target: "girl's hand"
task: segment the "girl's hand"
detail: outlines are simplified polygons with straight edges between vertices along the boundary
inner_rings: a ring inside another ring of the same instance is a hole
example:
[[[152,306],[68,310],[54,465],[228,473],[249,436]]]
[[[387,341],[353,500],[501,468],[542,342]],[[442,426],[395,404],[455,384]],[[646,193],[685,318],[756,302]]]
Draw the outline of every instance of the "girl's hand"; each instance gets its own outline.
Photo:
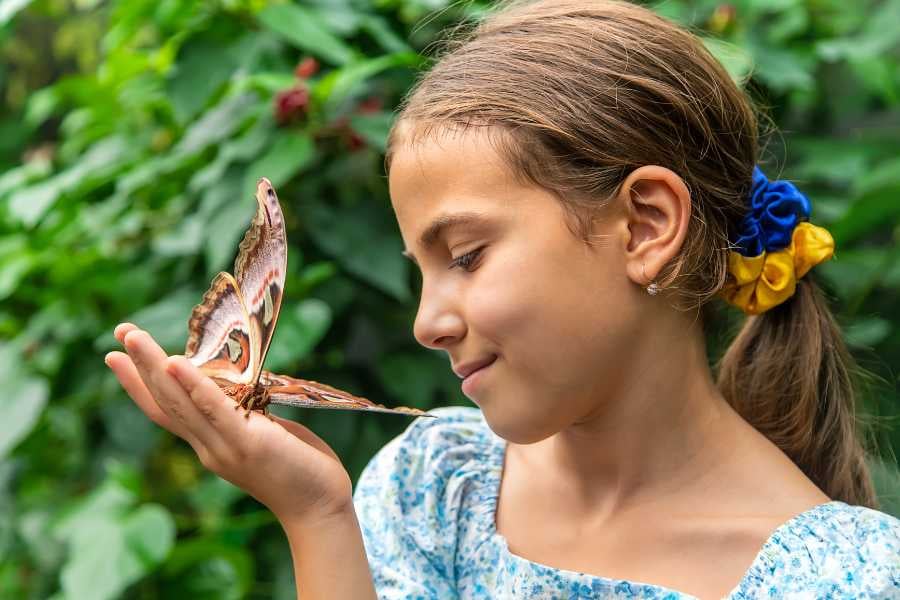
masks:
[[[116,327],[115,335],[129,353],[111,352],[105,359],[127,393],[151,420],[188,442],[206,468],[243,489],[267,506],[280,521],[298,525],[319,523],[352,510],[352,485],[349,475],[332,449],[310,430],[295,422],[254,412],[246,418],[243,410],[235,410],[236,403],[183,356],[167,356],[148,333],[127,322]]]

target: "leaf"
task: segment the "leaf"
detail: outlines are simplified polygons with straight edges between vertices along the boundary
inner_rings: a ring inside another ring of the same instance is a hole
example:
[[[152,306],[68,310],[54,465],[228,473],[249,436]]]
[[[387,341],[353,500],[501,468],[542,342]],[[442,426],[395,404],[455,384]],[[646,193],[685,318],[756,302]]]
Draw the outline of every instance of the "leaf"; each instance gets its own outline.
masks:
[[[115,598],[127,587],[159,565],[173,547],[175,535],[174,521],[168,511],[159,505],[147,504],[134,508],[137,494],[124,485],[114,465],[108,467],[107,477],[100,487],[74,505],[55,526],[54,533],[68,543],[68,557],[61,574],[62,588],[68,598],[92,598],[103,600]]]
[[[339,65],[349,63],[354,57],[355,52],[339,38],[331,33],[326,22],[310,9],[294,4],[276,4],[268,6],[256,16],[261,24],[297,47],[330,63]]]
[[[151,246],[153,251],[161,257],[175,257],[196,254],[200,249],[204,240],[205,223],[200,215],[193,214],[187,216],[171,230],[165,232],[154,240]]]
[[[213,474],[209,474],[202,479],[200,483],[188,492],[188,496],[195,510],[201,514],[222,517],[226,515],[229,508],[240,499],[246,497],[244,490]]]
[[[207,265],[207,274],[210,278],[219,271],[224,270],[231,272],[233,262],[237,254],[239,242],[248,228],[256,210],[256,203],[253,195],[240,195],[238,191],[242,187],[244,169],[230,169],[226,175],[204,195],[204,216],[211,216],[204,226],[205,244],[205,254]]]
[[[775,47],[767,44],[760,44],[753,49],[756,68],[753,74],[775,91],[782,92],[793,90],[809,91],[813,89],[815,84],[812,74],[815,64],[814,56],[809,51]]]
[[[205,191],[219,183],[229,167],[234,163],[251,160],[262,152],[266,146],[271,144],[270,140],[274,132],[274,128],[271,119],[261,117],[243,135],[236,139],[227,141],[222,145],[215,159],[205,167],[197,171],[191,178],[188,184],[188,190],[192,192]]]
[[[829,230],[834,238],[836,244],[846,244],[862,236],[870,234],[900,222],[900,180],[890,185],[879,188],[874,188],[855,201],[843,217],[831,224]]]
[[[318,105],[329,106],[338,104],[348,97],[357,87],[373,76],[389,68],[404,66],[418,68],[424,60],[419,54],[412,52],[401,52],[358,61],[335,70],[322,77],[312,89],[312,95]]]
[[[134,145],[122,136],[112,136],[95,143],[77,163],[56,175],[30,187],[22,188],[11,195],[9,202],[10,213],[29,228],[37,223],[62,194],[71,192],[77,189],[83,192],[104,182],[126,164],[133,160],[135,153]]]
[[[123,523],[123,535],[126,547],[130,554],[141,563],[142,573],[148,572],[165,558],[173,546],[175,535],[175,526],[172,517],[166,509],[161,506],[153,504],[144,504],[126,518]]]
[[[742,85],[750,78],[754,65],[753,58],[749,52],[743,48],[734,44],[716,38],[708,37],[702,37],[702,42],[715,58],[719,60],[725,68],[731,77],[738,85]]]
[[[133,511],[125,508],[132,498],[120,494],[116,510],[87,511],[83,505],[65,524],[56,531],[68,541],[69,552],[68,559],[61,572],[61,584],[67,598],[89,598],[103,600],[115,598],[130,585],[154,569],[169,553],[174,543],[175,533],[174,519],[166,509],[158,505],[146,504]]]
[[[817,266],[816,270],[828,280],[835,292],[846,301],[854,300],[859,296],[867,293],[879,279],[884,270],[885,254],[882,249],[849,249],[847,250],[836,250],[833,258]]]
[[[381,46],[384,51],[397,53],[408,52],[412,52],[412,48],[399,36],[393,31],[385,19],[377,15],[363,15],[359,22],[360,27],[370,34],[376,42]]]
[[[31,432],[38,421],[47,403],[50,388],[44,380],[18,375],[11,379],[4,378],[6,390],[0,399],[0,410],[4,416],[4,425],[0,429],[0,459],[4,458],[9,452]]]
[[[895,49],[900,40],[900,29],[896,25],[900,18],[900,2],[895,1],[879,2],[878,7],[868,17],[863,28],[855,36],[818,41],[815,45],[816,51],[820,57],[827,61],[834,61],[844,58],[860,61],[879,57],[885,53]]]
[[[236,130],[240,128],[244,121],[248,117],[258,108],[254,94],[248,92],[227,98],[203,115],[201,119],[190,126],[182,138],[173,150],[173,154],[183,156],[196,154],[212,144],[227,138]]]
[[[187,339],[187,324],[192,310],[195,305],[201,302],[203,292],[195,288],[183,288],[172,292],[154,304],[145,307],[123,320],[130,322],[147,331],[152,335],[159,345],[169,353],[182,352]],[[99,351],[118,347],[118,343],[110,331],[96,339],[94,345]]]
[[[315,298],[309,298],[292,307],[282,307],[274,337],[265,361],[265,369],[275,372],[288,368],[309,354],[329,330],[332,320],[331,308],[324,302]]]
[[[849,345],[859,348],[872,348],[887,338],[890,334],[892,330],[891,322],[885,319],[877,317],[869,317],[854,322],[850,325],[844,328],[845,339]]]
[[[350,121],[353,130],[360,134],[368,143],[384,152],[386,148],[387,137],[395,118],[394,113],[382,112],[368,114],[360,114],[352,116]]]
[[[164,589],[162,597],[169,598],[199,600],[237,600],[244,598],[254,581],[254,566],[252,556],[242,547],[225,543],[211,537],[202,537],[184,541],[178,544],[171,554],[164,567],[164,573],[169,582]]]
[[[241,197],[254,197],[258,179],[264,176],[268,178],[276,189],[288,181],[298,172],[311,162],[315,155],[315,147],[310,137],[305,134],[299,134],[289,131],[280,131],[269,149],[255,161],[248,166],[245,177]]]
[[[309,234],[322,250],[333,257],[349,272],[403,302],[408,301],[411,296],[408,284],[408,266],[402,255],[402,244],[394,232],[392,223],[388,222],[383,211],[368,203],[363,203],[351,209],[316,205],[310,206],[303,211],[309,223]]]
[[[211,36],[206,36],[193,39],[183,46],[180,52],[178,62],[168,83],[169,97],[177,120],[182,123],[193,117],[206,103],[210,96],[214,92],[228,79],[239,63],[243,45],[241,40],[229,43]]]
[[[2,26],[14,18],[17,13],[27,7],[33,0],[2,0],[0,3],[0,26]]]
[[[900,468],[877,457],[871,457],[867,459],[878,499],[882,505],[881,510],[895,517],[900,519]]]
[[[0,301],[14,293],[20,280],[28,273],[35,261],[28,248],[26,236],[22,235],[12,235],[5,238],[0,238]]]

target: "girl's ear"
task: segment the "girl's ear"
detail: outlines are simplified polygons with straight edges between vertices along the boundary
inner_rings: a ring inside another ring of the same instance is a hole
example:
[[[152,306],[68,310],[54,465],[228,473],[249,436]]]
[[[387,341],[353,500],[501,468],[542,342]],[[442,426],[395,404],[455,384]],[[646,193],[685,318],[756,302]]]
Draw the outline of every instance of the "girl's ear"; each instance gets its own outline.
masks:
[[[678,254],[686,236],[691,214],[691,196],[686,184],[677,174],[667,168],[655,165],[641,166],[632,172],[623,183],[619,193],[619,200],[624,211],[624,221],[627,227],[625,251],[626,273],[638,285],[645,286],[654,280],[664,265]]]

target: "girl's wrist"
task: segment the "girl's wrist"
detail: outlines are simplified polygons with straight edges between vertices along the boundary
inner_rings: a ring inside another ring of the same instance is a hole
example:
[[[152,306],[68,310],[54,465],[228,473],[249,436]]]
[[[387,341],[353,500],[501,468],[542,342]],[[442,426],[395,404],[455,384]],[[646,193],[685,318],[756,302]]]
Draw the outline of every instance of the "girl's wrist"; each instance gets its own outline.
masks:
[[[376,594],[366,554],[361,530],[354,510],[351,504],[341,511],[320,515],[305,515],[301,518],[291,518],[279,519],[286,533],[293,560],[298,600],[311,598],[328,598],[354,600],[376,600]]]
[[[302,513],[298,513],[289,511],[275,512],[276,517],[289,537],[293,534],[309,535],[305,532],[318,532],[344,528],[349,525],[358,528],[358,523],[352,500],[336,506],[318,510],[307,510]]]

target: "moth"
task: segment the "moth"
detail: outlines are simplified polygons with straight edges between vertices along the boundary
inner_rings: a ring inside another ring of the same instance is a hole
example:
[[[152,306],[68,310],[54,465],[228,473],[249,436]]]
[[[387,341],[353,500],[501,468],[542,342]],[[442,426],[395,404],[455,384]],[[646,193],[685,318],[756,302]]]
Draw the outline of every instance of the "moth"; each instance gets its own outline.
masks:
[[[199,305],[193,308],[189,321],[185,356],[236,402],[236,409],[243,407],[247,418],[252,409],[268,414],[269,403],[306,407],[380,412],[432,417],[419,409],[405,407],[389,408],[322,383],[272,373],[262,368],[278,319],[284,288],[287,265],[287,248],[284,218],[275,190],[268,179],[260,178],[256,190],[257,211],[239,246],[232,275],[226,272],[217,273]]]

